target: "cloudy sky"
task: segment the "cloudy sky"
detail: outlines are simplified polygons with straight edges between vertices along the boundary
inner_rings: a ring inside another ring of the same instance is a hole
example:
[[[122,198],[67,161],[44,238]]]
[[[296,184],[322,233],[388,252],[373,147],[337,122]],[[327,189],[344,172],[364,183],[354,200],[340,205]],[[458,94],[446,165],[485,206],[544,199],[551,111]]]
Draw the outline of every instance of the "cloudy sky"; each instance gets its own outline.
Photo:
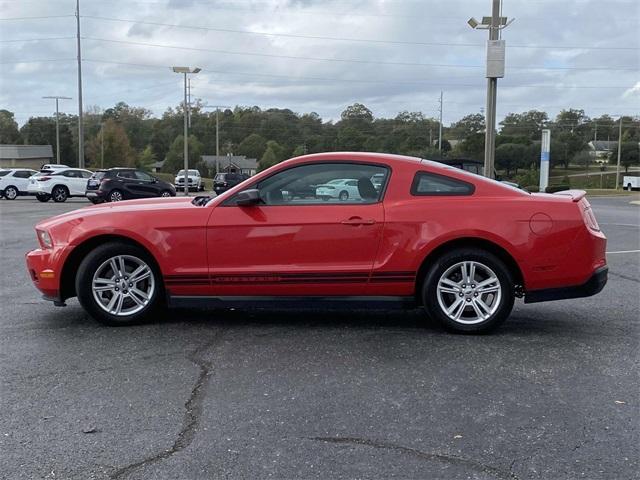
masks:
[[[485,103],[486,82],[484,72],[486,31],[471,30],[466,19],[490,14],[490,0],[81,0],[84,105],[107,108],[118,101],[149,108],[157,115],[182,100],[182,78],[170,70],[171,65],[201,66],[202,72],[192,78],[193,95],[212,105],[252,105],[287,108],[300,112],[316,111],[325,119],[338,118],[345,105],[362,101],[378,116],[393,116],[401,110],[420,111],[436,118],[440,91],[444,90],[444,121],[445,125],[469,113],[480,112]],[[517,19],[502,34],[507,43],[506,76],[498,82],[498,117],[535,108],[554,114],[563,108],[582,108],[591,116],[640,113],[640,0],[503,0],[503,15]],[[77,113],[77,93],[75,0],[0,0],[0,107],[14,111],[20,125],[31,116],[52,114],[53,101],[41,99],[46,95],[66,95],[75,99],[61,103],[63,112]]]

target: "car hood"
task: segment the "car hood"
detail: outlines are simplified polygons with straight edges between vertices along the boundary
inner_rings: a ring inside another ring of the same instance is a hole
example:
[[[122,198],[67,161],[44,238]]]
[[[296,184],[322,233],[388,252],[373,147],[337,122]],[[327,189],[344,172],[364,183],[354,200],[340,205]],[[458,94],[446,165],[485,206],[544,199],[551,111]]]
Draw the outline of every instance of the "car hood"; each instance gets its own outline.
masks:
[[[159,197],[157,198],[151,198],[110,203],[106,203],[89,206],[46,219],[36,225],[36,228],[43,229],[50,228],[63,223],[72,222],[78,222],[88,217],[98,215],[108,215],[121,213],[153,211],[160,210],[164,211],[184,208],[188,206],[193,206],[193,208],[200,208],[191,204],[193,197]]]

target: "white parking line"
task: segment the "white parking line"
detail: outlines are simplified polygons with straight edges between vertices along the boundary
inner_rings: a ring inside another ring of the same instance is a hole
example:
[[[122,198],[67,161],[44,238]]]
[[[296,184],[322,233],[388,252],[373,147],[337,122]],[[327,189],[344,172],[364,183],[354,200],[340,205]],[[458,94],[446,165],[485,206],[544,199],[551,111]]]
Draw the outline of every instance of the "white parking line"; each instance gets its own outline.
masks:
[[[606,254],[619,254],[636,253],[640,253],[640,250],[629,250],[625,251],[618,251],[606,252]]]

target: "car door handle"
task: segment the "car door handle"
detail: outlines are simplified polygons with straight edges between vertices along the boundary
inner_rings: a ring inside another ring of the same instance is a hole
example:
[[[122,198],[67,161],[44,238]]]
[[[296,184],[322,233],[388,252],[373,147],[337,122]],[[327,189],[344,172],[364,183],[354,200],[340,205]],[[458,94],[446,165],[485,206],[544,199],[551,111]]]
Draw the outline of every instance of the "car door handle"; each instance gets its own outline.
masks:
[[[352,217],[350,218],[342,221],[341,223],[345,225],[357,226],[362,225],[372,225],[376,223],[374,219],[363,219],[360,217]]]

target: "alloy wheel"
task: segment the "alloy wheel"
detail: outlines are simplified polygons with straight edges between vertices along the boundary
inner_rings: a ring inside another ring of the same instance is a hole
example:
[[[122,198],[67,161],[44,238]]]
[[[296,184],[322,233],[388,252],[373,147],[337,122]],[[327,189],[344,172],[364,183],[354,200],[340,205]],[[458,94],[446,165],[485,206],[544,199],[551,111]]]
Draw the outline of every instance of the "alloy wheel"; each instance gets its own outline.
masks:
[[[491,318],[498,310],[502,296],[502,287],[496,274],[488,266],[476,261],[463,261],[453,265],[442,274],[437,285],[437,298],[441,309],[450,319],[458,323],[470,325],[483,322]]]
[[[123,196],[121,192],[116,190],[116,191],[111,192],[110,197],[110,201],[113,202],[123,201]]]
[[[12,187],[7,187],[4,192],[4,196],[9,200],[14,200],[17,196],[18,192],[16,188]]]
[[[149,265],[138,257],[130,255],[117,255],[106,260],[97,268],[92,281],[92,291],[94,299],[99,307],[109,314],[121,317],[133,315],[144,309],[152,299],[155,291],[155,280],[154,275]]]

